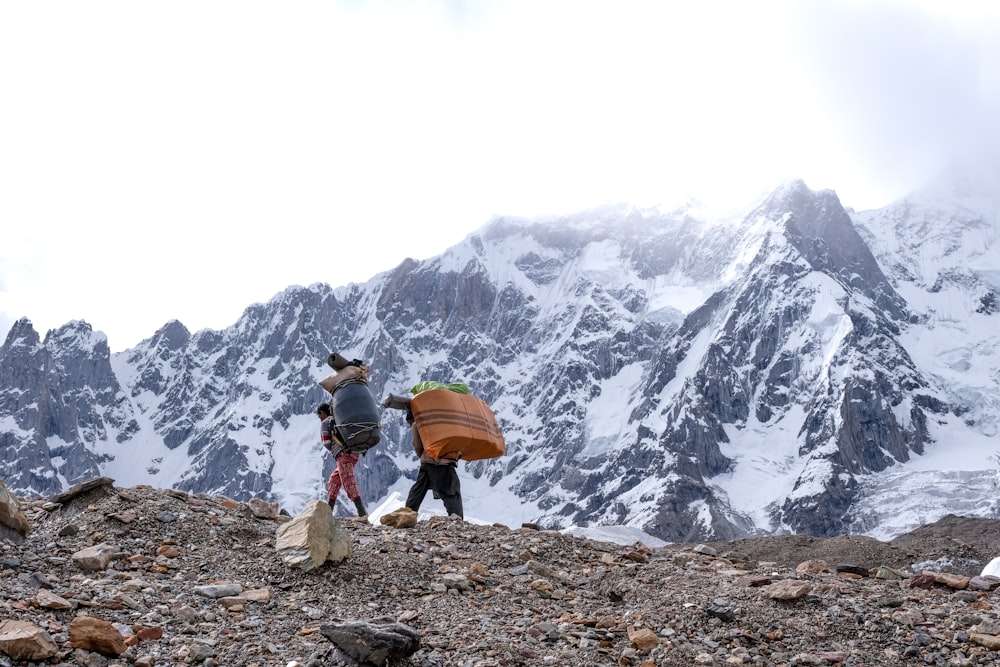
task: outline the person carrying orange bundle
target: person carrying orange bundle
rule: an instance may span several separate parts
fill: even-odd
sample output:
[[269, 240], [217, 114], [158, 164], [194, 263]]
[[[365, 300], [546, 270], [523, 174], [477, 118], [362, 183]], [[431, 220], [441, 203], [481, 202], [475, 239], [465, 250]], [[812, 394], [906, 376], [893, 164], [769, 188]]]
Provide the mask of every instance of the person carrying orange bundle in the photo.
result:
[[414, 451], [421, 460], [417, 478], [410, 490], [404, 505], [415, 512], [418, 511], [428, 490], [432, 490], [434, 497], [441, 499], [449, 516], [456, 516], [464, 521], [464, 516], [460, 482], [457, 472], [457, 460], [453, 458], [435, 458], [426, 453], [418, 430], [414, 425], [413, 411], [407, 410], [406, 421], [411, 427]]

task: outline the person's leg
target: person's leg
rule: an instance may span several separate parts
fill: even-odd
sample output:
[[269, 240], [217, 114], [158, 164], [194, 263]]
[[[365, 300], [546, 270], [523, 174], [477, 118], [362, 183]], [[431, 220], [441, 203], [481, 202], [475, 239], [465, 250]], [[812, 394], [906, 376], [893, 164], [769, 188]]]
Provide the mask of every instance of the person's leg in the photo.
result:
[[338, 459], [338, 468], [343, 487], [349, 499], [353, 501], [359, 516], [366, 516], [367, 512], [360, 497], [360, 493], [354, 471], [354, 468], [360, 457], [355, 454], [342, 454]]
[[462, 503], [460, 484], [455, 467], [450, 465], [429, 466], [431, 487], [435, 490], [442, 501], [448, 514], [454, 514], [464, 519], [464, 515]]
[[427, 471], [431, 466], [425, 464], [421, 464], [419, 469], [417, 478], [409, 492], [406, 501], [405, 506], [414, 511], [418, 511], [423, 500], [430, 485], [430, 481]]
[[358, 455], [352, 454], [342, 454], [337, 460], [337, 467], [340, 474], [340, 478], [344, 490], [350, 500], [356, 500], [360, 498], [360, 493], [354, 470], [355, 465], [359, 459]]
[[328, 480], [328, 503], [333, 510], [342, 484], [341, 482], [339, 466], [334, 469]]
[[464, 515], [460, 484], [457, 472], [456, 467], [450, 465], [448, 466], [440, 466], [446, 469], [445, 474], [445, 478], [440, 488], [441, 499], [449, 516], [455, 515], [464, 520]]

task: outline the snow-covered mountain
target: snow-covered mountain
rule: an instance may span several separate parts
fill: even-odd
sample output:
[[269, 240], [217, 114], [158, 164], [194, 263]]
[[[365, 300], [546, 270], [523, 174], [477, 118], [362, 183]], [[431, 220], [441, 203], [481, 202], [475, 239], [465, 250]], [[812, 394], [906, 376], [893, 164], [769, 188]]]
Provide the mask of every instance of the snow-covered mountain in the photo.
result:
[[[713, 218], [693, 207], [667, 211], [612, 207], [546, 220], [498, 218], [433, 260], [411, 261], [359, 285], [291, 287], [267, 303], [251, 305], [232, 328], [191, 333], [175, 320], [132, 349], [111, 355], [105, 337], [78, 320], [40, 337], [26, 319], [15, 324], [0, 351], [0, 474], [14, 494], [51, 494], [92, 475], [109, 475], [120, 485], [145, 484], [232, 496], [272, 498], [293, 511], [309, 498], [322, 497], [331, 465], [319, 444], [314, 406], [327, 396], [319, 386], [330, 350], [369, 362], [374, 396], [405, 392], [419, 380], [464, 381], [494, 408], [509, 446], [503, 458], [460, 465], [467, 515], [515, 525], [532, 520], [551, 527], [624, 525], [672, 542], [788, 531], [826, 536], [853, 532], [886, 538], [951, 512], [998, 517], [1000, 374], [1000, 265], [997, 179], [981, 187], [951, 176], [882, 210], [857, 213], [844, 208], [833, 191], [812, 192], [801, 182], [789, 182], [737, 217]], [[358, 475], [365, 501], [375, 502], [408, 489], [417, 468], [401, 412], [383, 412], [383, 442], [363, 459]]]

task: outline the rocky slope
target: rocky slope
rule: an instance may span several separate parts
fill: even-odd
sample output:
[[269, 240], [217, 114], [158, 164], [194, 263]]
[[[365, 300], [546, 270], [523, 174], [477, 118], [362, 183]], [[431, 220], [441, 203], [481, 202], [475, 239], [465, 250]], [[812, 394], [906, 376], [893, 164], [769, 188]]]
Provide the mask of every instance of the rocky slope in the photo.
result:
[[[133, 665], [318, 666], [358, 664], [329, 638], [358, 625], [410, 627], [419, 644], [396, 664], [417, 666], [616, 665], [1000, 665], [1000, 580], [970, 578], [990, 555], [1000, 553], [1000, 521], [953, 518], [886, 543], [862, 537], [825, 539], [794, 535], [714, 544], [673, 544], [651, 550], [640, 543], [624, 546], [523, 527], [517, 530], [440, 518], [399, 530], [355, 519], [340, 521], [353, 546], [350, 558], [305, 572], [286, 566], [275, 554], [275, 533], [282, 519], [223, 497], [144, 487], [121, 488], [102, 483], [89, 490], [45, 499], [20, 499], [20, 507], [31, 528], [26, 538], [7, 532], [0, 564], [0, 624], [15, 619], [49, 636], [53, 653], [44, 659], [12, 659], [9, 639], [0, 628], [0, 665]], [[101, 651], [78, 648], [84, 615], [112, 623], [122, 642]], [[114, 553], [106, 567], [87, 570], [77, 554], [98, 544], [114, 545]]]

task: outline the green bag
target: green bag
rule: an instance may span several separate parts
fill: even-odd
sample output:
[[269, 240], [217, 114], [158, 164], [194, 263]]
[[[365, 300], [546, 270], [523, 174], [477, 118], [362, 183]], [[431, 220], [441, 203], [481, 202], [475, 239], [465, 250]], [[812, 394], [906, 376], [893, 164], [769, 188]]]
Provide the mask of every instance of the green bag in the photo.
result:
[[415, 395], [431, 389], [445, 389], [459, 393], [469, 395], [470, 391], [467, 385], [461, 382], [444, 383], [433, 381], [423, 381], [418, 383], [410, 389], [411, 393]]

